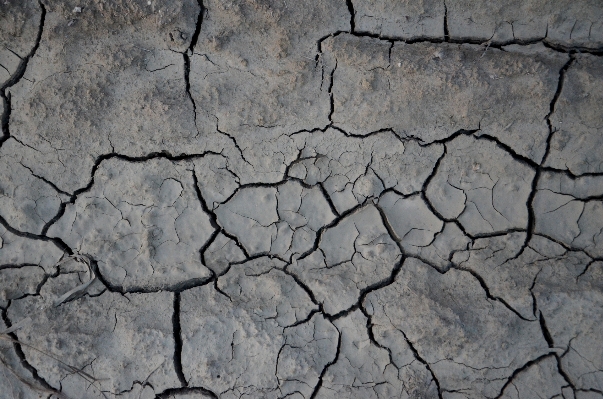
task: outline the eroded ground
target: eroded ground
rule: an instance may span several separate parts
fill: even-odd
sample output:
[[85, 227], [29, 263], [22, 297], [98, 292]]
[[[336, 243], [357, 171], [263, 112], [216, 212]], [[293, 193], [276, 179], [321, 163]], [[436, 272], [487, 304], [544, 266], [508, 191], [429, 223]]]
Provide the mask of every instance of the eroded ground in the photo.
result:
[[463, 0], [313, 0], [175, 0], [0, 1], [0, 95], [2, 103], [0, 158], [0, 398], [144, 399], [253, 398], [530, 398], [603, 399], [603, 4], [598, 0], [500, 0], [486, 3]]

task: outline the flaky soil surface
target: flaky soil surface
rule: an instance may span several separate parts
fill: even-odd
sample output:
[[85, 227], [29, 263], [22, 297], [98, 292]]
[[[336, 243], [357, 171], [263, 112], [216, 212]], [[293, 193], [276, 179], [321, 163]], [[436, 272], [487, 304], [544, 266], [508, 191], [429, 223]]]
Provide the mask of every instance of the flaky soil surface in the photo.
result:
[[603, 399], [603, 3], [598, 0], [403, 0], [0, 0], [0, 399], [415, 398]]

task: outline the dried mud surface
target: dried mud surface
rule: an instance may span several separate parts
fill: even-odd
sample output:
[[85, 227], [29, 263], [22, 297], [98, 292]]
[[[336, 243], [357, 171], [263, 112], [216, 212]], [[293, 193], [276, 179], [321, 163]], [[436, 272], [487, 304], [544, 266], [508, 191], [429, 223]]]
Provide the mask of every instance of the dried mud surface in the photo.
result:
[[603, 62], [603, 4], [598, 0], [500, 0], [482, 3], [465, 0], [323, 0], [309, 1], [239, 0], [0, 0], [0, 399], [401, 398], [603, 399]]

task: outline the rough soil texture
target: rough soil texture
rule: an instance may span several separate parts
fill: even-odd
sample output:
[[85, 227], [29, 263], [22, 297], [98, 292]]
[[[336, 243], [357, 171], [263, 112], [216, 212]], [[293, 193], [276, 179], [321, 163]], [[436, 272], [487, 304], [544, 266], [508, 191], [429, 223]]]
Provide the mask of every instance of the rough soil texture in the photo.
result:
[[603, 3], [599, 0], [313, 0], [0, 0], [0, 399], [129, 399], [274, 398], [603, 399]]

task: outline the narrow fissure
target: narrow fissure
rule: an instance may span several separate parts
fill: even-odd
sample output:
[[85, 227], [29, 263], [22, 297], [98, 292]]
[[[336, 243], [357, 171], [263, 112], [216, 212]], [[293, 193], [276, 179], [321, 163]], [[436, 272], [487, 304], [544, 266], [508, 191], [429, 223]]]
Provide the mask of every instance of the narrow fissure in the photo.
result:
[[333, 123], [332, 118], [332, 117], [334, 113], [334, 92], [333, 94], [334, 78], [335, 72], [337, 68], [337, 60], [333, 69], [331, 72], [330, 77], [330, 83], [328, 89], [329, 96], [330, 102], [330, 111], [328, 117], [328, 119], [331, 125]]
[[183, 345], [181, 328], [180, 317], [180, 293], [176, 292], [174, 295], [174, 311], [172, 320], [173, 322], [174, 350], [174, 367], [179, 380], [182, 386], [185, 387], [189, 385], [185, 377], [183, 372], [182, 357], [182, 353]]
[[464, 271], [470, 274], [477, 280], [484, 291], [488, 299], [499, 302], [505, 307], [516, 315], [516, 316], [525, 321], [534, 321], [536, 320], [531, 320], [525, 317], [511, 306], [503, 299], [497, 296], [493, 296], [490, 292], [489, 288], [482, 277], [478, 274], [472, 270], [462, 267], [456, 266], [452, 267], [458, 270]]
[[355, 31], [355, 15], [356, 15], [353, 4], [352, 0], [346, 0], [346, 4], [349, 12], [350, 14], [350, 33], [354, 33]]
[[200, 33], [205, 11], [206, 9], [204, 5], [202, 0], [197, 0], [197, 2], [200, 8], [196, 23], [195, 30], [191, 39], [191, 42], [189, 48], [190, 51], [193, 52], [196, 45], [197, 44]]
[[552, 138], [552, 135], [556, 132], [553, 127], [550, 119], [553, 114], [555, 110], [555, 107], [563, 89], [565, 75], [568, 70], [572, 64], [575, 60], [572, 52], [569, 59], [565, 65], [560, 69], [559, 74], [558, 84], [552, 100], [551, 99], [549, 113], [545, 117], [546, 122], [549, 130], [549, 134], [547, 138], [546, 145], [545, 153], [541, 162], [541, 166], [545, 164], [550, 150], [550, 146]]
[[60, 238], [52, 237], [48, 237], [44, 235], [39, 235], [31, 233], [19, 231], [8, 224], [8, 222], [0, 215], [0, 223], [5, 229], [11, 233], [20, 237], [36, 240], [48, 242], [52, 242], [56, 247], [70, 255], [73, 253], [70, 247], [65, 244]]
[[24, 75], [30, 60], [36, 52], [40, 44], [44, 28], [46, 13], [46, 9], [40, 0], [38, 3], [41, 9], [41, 13], [39, 27], [34, 46], [30, 52], [26, 57], [22, 58], [17, 69], [13, 75], [0, 89], [0, 95], [4, 100], [4, 108], [1, 120], [0, 121], [2, 133], [3, 134], [0, 138], [0, 147], [10, 136], [9, 126], [11, 110], [11, 97], [9, 93], [7, 96], [7, 89], [18, 83]]
[[554, 348], [554, 341], [549, 330], [548, 329], [545, 319], [542, 313], [543, 312], [539, 312], [539, 321], [543, 336], [549, 347], [550, 348]]
[[414, 356], [419, 362], [423, 364], [430, 373], [436, 385], [439, 399], [443, 399], [442, 393], [442, 389], [440, 383], [432, 369], [427, 361], [421, 357], [411, 341], [409, 340], [404, 331], [398, 329], [402, 334], [405, 340]]
[[[570, 54], [570, 58], [567, 63], [563, 66], [559, 72], [559, 78], [557, 87], [549, 107], [549, 112], [545, 117], [549, 132], [546, 142], [545, 152], [539, 165], [541, 166], [545, 164], [549, 153], [552, 138], [555, 131], [550, 120], [550, 118], [554, 112], [556, 104], [563, 88], [564, 78], [566, 72], [574, 61], [574, 57]], [[537, 191], [538, 191], [537, 187], [542, 171], [542, 167], [537, 167], [534, 178], [533, 177], [531, 190], [526, 203], [528, 211], [528, 224], [526, 238], [522, 248], [520, 254], [524, 251], [531, 239], [534, 233], [536, 220], [535, 211], [533, 202]]]
[[448, 12], [446, 3], [445, 1], [443, 2], [444, 8], [444, 21], [443, 25], [444, 35], [444, 42], [449, 42], [450, 40], [449, 28], [448, 23]]
[[598, 57], [603, 56], [603, 50], [577, 46], [565, 46], [550, 42], [543, 38], [528, 40], [517, 39], [498, 42], [492, 42], [491, 39], [480, 39], [456, 38], [449, 35], [444, 37], [426, 37], [406, 38], [380, 34], [363, 31], [343, 32], [338, 31], [319, 40], [325, 40], [327, 37], [336, 36], [342, 33], [348, 33], [357, 37], [368, 37], [385, 41], [394, 42], [399, 42], [408, 44], [427, 43], [439, 44], [444, 43], [464, 44], [485, 46], [499, 50], [504, 50], [504, 47], [512, 45], [527, 46], [542, 43], [546, 48], [559, 53], [569, 54], [580, 53], [589, 54]]
[[218, 399], [218, 395], [211, 391], [205, 388], [199, 387], [185, 387], [181, 388], [172, 388], [168, 389], [161, 393], [157, 395], [157, 399], [173, 399], [175, 396], [180, 394], [185, 395], [189, 394], [193, 395], [196, 394], [200, 394], [206, 396], [208, 396], [213, 399]]
[[329, 368], [338, 361], [340, 354], [342, 342], [342, 335], [338, 328], [338, 342], [337, 347], [336, 354], [333, 360], [325, 365], [319, 377], [318, 382], [313, 391], [309, 399], [315, 399], [317, 396], [322, 386], [324, 377]]
[[[43, 387], [48, 390], [54, 392], [58, 391], [53, 387], [43, 378], [39, 374], [37, 370], [27, 360], [24, 352], [17, 336], [14, 332], [12, 332], [7, 334], [12, 340], [13, 347], [23, 366], [26, 369], [30, 372], [34, 380], [38, 382]], [[7, 328], [11, 328], [12, 324], [8, 316], [8, 309], [10, 306], [10, 300], [9, 304], [6, 309], [0, 309], [1, 316]]]
[[200, 8], [196, 23], [195, 30], [191, 39], [191, 42], [188, 51], [183, 52], [184, 70], [185, 90], [190, 101], [193, 107], [195, 127], [197, 131], [197, 134], [199, 134], [197, 122], [197, 110], [196, 103], [192, 94], [190, 90], [190, 76], [191, 62], [190, 58], [194, 53], [194, 49], [197, 43], [200, 34], [203, 17], [205, 10], [202, 0], [196, 0]]
[[503, 395], [506, 389], [520, 373], [532, 366], [537, 364], [542, 361], [554, 355], [554, 353], [547, 353], [542, 355], [535, 359], [529, 361], [520, 367], [514, 370], [511, 376], [507, 380], [499, 392], [495, 399], [500, 399]]

